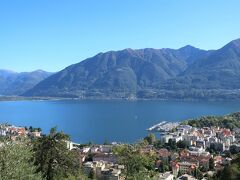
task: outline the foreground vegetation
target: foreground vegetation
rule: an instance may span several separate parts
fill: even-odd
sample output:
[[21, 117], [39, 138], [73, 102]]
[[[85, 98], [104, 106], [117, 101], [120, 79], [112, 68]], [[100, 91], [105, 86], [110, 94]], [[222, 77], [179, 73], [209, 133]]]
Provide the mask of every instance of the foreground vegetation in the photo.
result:
[[77, 152], [68, 150], [65, 141], [69, 140], [69, 136], [62, 132], [58, 132], [54, 127], [48, 135], [42, 137], [37, 139], [32, 140], [24, 138], [16, 142], [13, 142], [7, 139], [3, 140], [0, 149], [0, 180], [12, 180], [16, 179], [23, 180], [37, 180], [44, 179], [48, 180], [69, 179], [85, 179], [85, 177], [81, 172], [80, 162], [78, 161], [78, 157]]

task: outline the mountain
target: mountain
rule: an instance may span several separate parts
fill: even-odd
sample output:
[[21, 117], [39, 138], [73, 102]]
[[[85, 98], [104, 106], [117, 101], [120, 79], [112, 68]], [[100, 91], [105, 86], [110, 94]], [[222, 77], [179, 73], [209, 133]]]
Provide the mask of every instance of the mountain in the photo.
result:
[[192, 64], [182, 73], [178, 77], [174, 79], [174, 83], [170, 83], [172, 87], [177, 88], [174, 84], [176, 85], [176, 81], [188, 88], [189, 87], [199, 89], [199, 88], [204, 89], [240, 89], [240, 38], [229, 43], [220, 49], [211, 53], [210, 55], [205, 58], [203, 58], [198, 61], [196, 61]]
[[0, 70], [0, 95], [19, 95], [25, 92], [33, 87], [38, 83], [51, 75], [53, 74], [51, 73], [40, 70], [35, 71], [31, 72], [25, 72], [19, 73], [7, 70]]
[[169, 49], [141, 49], [139, 50], [127, 49], [119, 51], [112, 51], [105, 53], [101, 53], [91, 58], [89, 58], [77, 64], [72, 65], [46, 79], [24, 94], [27, 96], [50, 96], [83, 97], [87, 96], [110, 97], [123, 97], [131, 95], [136, 95], [137, 92], [143, 89], [149, 89], [160, 88], [161, 83], [177, 76], [185, 70], [190, 64], [198, 59], [206, 57], [208, 55], [208, 51], [201, 50], [190, 46], [187, 46], [177, 50]]
[[27, 96], [37, 96], [91, 98], [138, 98], [171, 99], [197, 99], [201, 98], [212, 99], [223, 99], [228, 98], [233, 99], [240, 98], [240, 38], [229, 43], [220, 49], [207, 51], [196, 48], [188, 45], [179, 49], [151, 49], [151, 48], [135, 50], [131, 49], [127, 49], [119, 51], [112, 51], [104, 53], [100, 53], [79, 63], [70, 66], [44, 80], [22, 95]]

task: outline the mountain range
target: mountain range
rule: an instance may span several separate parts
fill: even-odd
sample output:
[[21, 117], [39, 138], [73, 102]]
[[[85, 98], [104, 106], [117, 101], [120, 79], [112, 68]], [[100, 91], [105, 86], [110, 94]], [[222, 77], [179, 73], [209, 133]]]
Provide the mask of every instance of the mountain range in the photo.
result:
[[[223, 47], [217, 50], [203, 50], [188, 45], [179, 49], [171, 49], [167, 48], [161, 49], [154, 49], [150, 48], [142, 49], [126, 49], [119, 51], [111, 51], [104, 53], [100, 53], [92, 57], [78, 63], [69, 66], [55, 74], [51, 75], [23, 93], [22, 96], [53, 97], [90, 98], [128, 98], [165, 99], [236, 99], [240, 98], [240, 38], [229, 43]], [[5, 92], [9, 91], [5, 88]]]
[[23, 93], [32, 88], [41, 81], [54, 73], [46, 72], [41, 70], [37, 70], [32, 72], [23, 72], [19, 73], [7, 70], [0, 70], [0, 95], [19, 95]]

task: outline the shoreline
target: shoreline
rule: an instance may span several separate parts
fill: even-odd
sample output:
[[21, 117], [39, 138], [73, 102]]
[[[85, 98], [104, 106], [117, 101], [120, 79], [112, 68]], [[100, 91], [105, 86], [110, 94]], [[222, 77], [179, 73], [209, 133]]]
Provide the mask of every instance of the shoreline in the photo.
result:
[[176, 98], [164, 98], [166, 99], [158, 98], [136, 98], [132, 99], [126, 98], [105, 98], [93, 97], [81, 98], [55, 97], [33, 97], [15, 96], [0, 96], [0, 102], [15, 101], [50, 101], [69, 100], [83, 101], [87, 100], [92, 101], [92, 100], [103, 101], [131, 101], [135, 102], [140, 101], [160, 101], [165, 102], [163, 101], [169, 102], [167, 101], [186, 102], [233, 102], [240, 101], [240, 99], [227, 99], [229, 98], [224, 99], [220, 99], [216, 98], [217, 99], [208, 98], [204, 99], [194, 98], [188, 98], [184, 99]]

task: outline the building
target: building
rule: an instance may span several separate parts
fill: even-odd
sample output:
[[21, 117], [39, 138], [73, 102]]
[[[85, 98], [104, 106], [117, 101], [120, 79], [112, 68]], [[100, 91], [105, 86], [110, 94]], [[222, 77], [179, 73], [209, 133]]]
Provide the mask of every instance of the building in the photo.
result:
[[29, 135], [33, 137], [41, 137], [41, 131], [32, 131], [34, 132], [30, 132]]
[[12, 126], [7, 129], [7, 130], [10, 134], [11, 135], [26, 136], [26, 132], [25, 128], [21, 127], [18, 127]]
[[99, 147], [99, 151], [103, 153], [110, 153], [112, 150], [113, 146], [111, 145], [102, 145]]
[[199, 163], [199, 166], [204, 168], [205, 170], [209, 170], [209, 162], [210, 156], [206, 157], [201, 157], [201, 155], [198, 159]]
[[88, 153], [90, 151], [90, 147], [83, 147], [81, 150], [82, 153]]
[[225, 144], [221, 142], [214, 142], [216, 143], [212, 143], [210, 144], [210, 148], [215, 150], [221, 152], [225, 150]]
[[159, 176], [158, 176], [155, 178], [153, 179], [160, 180], [174, 180], [174, 175], [170, 172], [166, 172], [164, 173], [160, 173]]
[[89, 175], [90, 174], [93, 169], [94, 171], [94, 166], [93, 162], [87, 162], [83, 164], [83, 169], [84, 175], [85, 173], [88, 177]]
[[205, 149], [196, 147], [190, 147], [189, 150], [189, 155], [196, 156], [208, 156], [209, 154], [209, 152], [206, 152]]
[[96, 163], [96, 177], [101, 177], [102, 173], [102, 172], [105, 168], [106, 166], [104, 162], [100, 161]]
[[0, 136], [6, 136], [7, 132], [6, 128], [0, 128]]
[[196, 140], [196, 147], [201, 148], [205, 148], [205, 141], [201, 139], [197, 139], [199, 140]]
[[198, 180], [196, 178], [190, 175], [186, 174], [183, 175], [176, 179], [179, 180]]
[[230, 152], [239, 153], [240, 151], [240, 144], [234, 144], [230, 146]]
[[168, 163], [169, 162], [169, 158], [171, 154], [170, 153], [167, 149], [163, 148], [162, 148], [157, 151], [157, 155], [158, 155], [160, 160], [165, 162]]
[[77, 149], [77, 148], [80, 144], [69, 141], [66, 141], [67, 147], [69, 150], [76, 149]]
[[163, 134], [165, 135], [161, 135], [160, 140], [162, 143], [168, 143], [171, 138], [172, 140], [173, 136], [172, 134]]
[[198, 166], [194, 163], [192, 163], [184, 161], [182, 162], [180, 162], [178, 163], [179, 167], [179, 171], [184, 174], [191, 174], [194, 170], [195, 172], [195, 170], [197, 167]]
[[120, 180], [120, 178], [121, 170], [112, 168], [108, 169], [104, 169], [101, 171], [101, 175], [98, 177], [97, 175], [97, 179], [102, 180]]
[[173, 161], [171, 165], [172, 169], [172, 170], [174, 177], [177, 177], [178, 175], [179, 170], [179, 166], [178, 163], [174, 162]]
[[90, 173], [93, 172], [97, 175], [96, 176], [97, 180], [120, 180], [120, 178], [121, 170], [125, 168], [124, 167], [120, 165], [110, 163], [102, 161], [94, 161], [92, 162], [87, 162], [83, 164], [83, 170], [86, 175], [89, 176]]
[[117, 163], [117, 159], [118, 160], [116, 156], [112, 154], [108, 153], [99, 153], [93, 156], [93, 161], [104, 161], [110, 163]]
[[98, 146], [94, 146], [90, 148], [90, 152], [93, 153], [97, 153], [99, 149], [99, 147]]
[[193, 126], [187, 125], [179, 125], [177, 128], [178, 131], [181, 132], [185, 134], [185, 133], [189, 133], [191, 131], [192, 127]]

